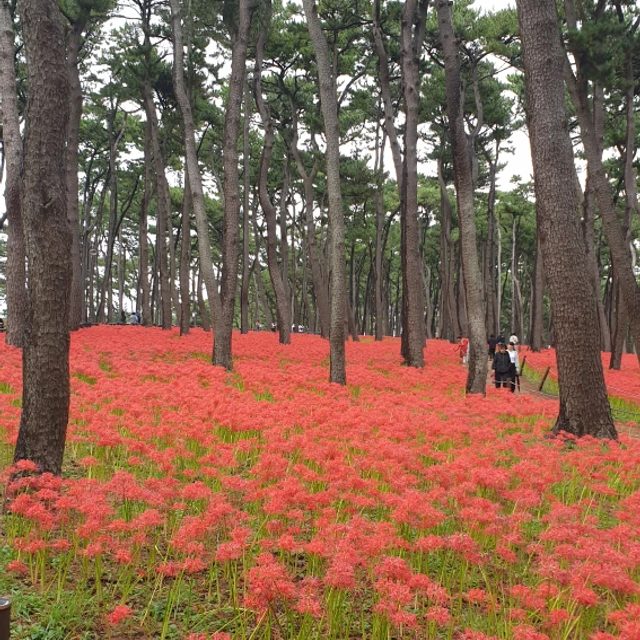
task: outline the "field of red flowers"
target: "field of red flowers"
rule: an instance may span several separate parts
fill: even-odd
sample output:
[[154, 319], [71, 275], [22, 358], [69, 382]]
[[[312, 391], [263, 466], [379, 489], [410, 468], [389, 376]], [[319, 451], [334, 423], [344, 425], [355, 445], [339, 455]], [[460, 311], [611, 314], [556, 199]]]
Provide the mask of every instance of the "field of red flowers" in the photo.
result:
[[[622, 366], [619, 371], [609, 369], [610, 353], [602, 353], [602, 359], [607, 387], [610, 396], [635, 404], [640, 406], [640, 370], [636, 354], [623, 354]], [[526, 356], [528, 366], [535, 368], [539, 372], [543, 372], [547, 367], [551, 367], [550, 375], [552, 379], [557, 379], [557, 370], [555, 358], [555, 349], [545, 349], [536, 353], [525, 348], [521, 352], [521, 359]]]
[[[23, 478], [2, 518], [0, 541], [0, 593], [13, 599], [13, 639], [116, 638], [243, 639], [391, 639], [638, 640], [640, 636], [640, 440], [622, 436], [619, 443], [544, 439], [557, 410], [554, 400], [490, 389], [486, 398], [463, 396], [465, 372], [450, 343], [428, 342], [424, 371], [401, 367], [397, 340], [348, 344], [348, 387], [331, 386], [327, 381], [328, 344], [315, 336], [293, 335], [293, 344], [284, 348], [270, 332], [234, 337], [236, 371], [230, 374], [208, 364], [211, 338], [199, 329], [189, 336], [138, 327], [98, 327], [77, 332], [72, 339], [72, 408], [64, 477]], [[21, 374], [18, 352], [2, 345], [0, 351], [0, 461], [6, 482], [19, 416]]]

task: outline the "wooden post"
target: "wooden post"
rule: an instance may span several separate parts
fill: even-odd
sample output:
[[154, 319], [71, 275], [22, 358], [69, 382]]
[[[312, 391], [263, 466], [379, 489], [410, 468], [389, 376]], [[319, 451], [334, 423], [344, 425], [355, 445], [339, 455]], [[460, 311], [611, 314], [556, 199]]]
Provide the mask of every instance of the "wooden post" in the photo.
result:
[[538, 391], [542, 391], [544, 384], [547, 378], [550, 371], [551, 367], [547, 367], [547, 368], [543, 376], [538, 388]]
[[11, 603], [9, 599], [2, 597], [0, 600], [0, 640], [9, 640], [10, 636], [10, 617]]
[[523, 358], [520, 368], [520, 375], [522, 375], [522, 373], [524, 370], [526, 362], [526, 354]]

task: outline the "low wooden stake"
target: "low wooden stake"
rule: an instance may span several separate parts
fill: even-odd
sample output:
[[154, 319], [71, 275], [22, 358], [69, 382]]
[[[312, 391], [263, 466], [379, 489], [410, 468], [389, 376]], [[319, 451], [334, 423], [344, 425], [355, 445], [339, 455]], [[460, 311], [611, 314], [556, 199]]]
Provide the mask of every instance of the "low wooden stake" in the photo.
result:
[[539, 386], [538, 389], [538, 391], [542, 391], [544, 384], [547, 378], [550, 371], [551, 367], [547, 367], [547, 368], [543, 376]]

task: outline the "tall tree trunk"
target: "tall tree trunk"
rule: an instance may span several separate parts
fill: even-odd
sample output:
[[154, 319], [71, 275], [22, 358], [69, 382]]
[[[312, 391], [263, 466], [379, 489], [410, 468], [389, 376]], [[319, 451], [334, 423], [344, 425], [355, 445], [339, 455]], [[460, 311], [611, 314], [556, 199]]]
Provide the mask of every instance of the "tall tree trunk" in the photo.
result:
[[121, 317], [124, 310], [124, 291], [125, 281], [126, 259], [126, 251], [122, 243], [122, 236], [120, 232], [118, 235], [118, 260], [117, 264], [118, 278], [118, 307]]
[[543, 268], [543, 261], [541, 247], [540, 236], [537, 232], [536, 252], [535, 257], [534, 275], [532, 285], [531, 322], [531, 328], [529, 342], [531, 350], [538, 353], [542, 349], [543, 326], [544, 275]]
[[158, 266], [159, 289], [161, 316], [160, 321], [163, 329], [170, 329], [172, 324], [172, 304], [170, 278], [170, 269], [168, 263], [169, 250], [167, 244], [167, 229], [171, 216], [169, 189], [165, 172], [165, 167], [160, 140], [159, 127], [151, 85], [148, 79], [144, 79], [142, 88], [144, 109], [149, 128], [156, 188], [156, 259]]
[[487, 209], [488, 226], [487, 237], [487, 246], [485, 256], [485, 271], [484, 280], [486, 296], [486, 327], [495, 337], [499, 334], [500, 330], [497, 306], [497, 291], [498, 287], [496, 276], [496, 215], [495, 211], [497, 166], [498, 162], [499, 144], [496, 142], [496, 149], [495, 158], [489, 161], [490, 182]]
[[441, 311], [439, 337], [443, 339], [454, 340], [461, 332], [455, 294], [455, 281], [454, 276], [455, 256], [454, 245], [451, 238], [452, 209], [444, 178], [442, 158], [438, 158], [438, 179], [440, 194], [441, 229], [440, 240], [441, 299]]
[[201, 270], [198, 268], [197, 287], [196, 291], [197, 293], [197, 302], [201, 325], [203, 329], [208, 333], [211, 329], [211, 320], [209, 311], [203, 297], [203, 280]]
[[255, 249], [255, 257], [252, 269], [255, 278], [256, 288], [256, 293], [258, 305], [264, 312], [264, 319], [266, 327], [270, 330], [273, 323], [273, 316], [269, 305], [264, 286], [260, 262], [260, 250], [262, 235], [258, 227], [255, 214], [253, 217], [253, 226]]
[[485, 393], [487, 374], [485, 308], [483, 297], [483, 288], [478, 257], [474, 211], [473, 174], [471, 159], [472, 150], [464, 128], [464, 93], [461, 88], [460, 65], [457, 46], [453, 30], [451, 6], [447, 0], [438, 0], [437, 8], [441, 42], [444, 55], [447, 110], [451, 140], [461, 240], [461, 261], [464, 281], [470, 344], [468, 373], [466, 389], [470, 393]]
[[65, 169], [65, 142], [69, 109], [69, 91], [65, 55], [63, 19], [56, 0], [22, 0], [19, 4], [27, 64], [28, 95], [23, 182], [23, 217], [29, 273], [28, 284], [29, 311], [23, 350], [23, 382], [22, 411], [14, 460], [29, 459], [36, 463], [40, 470], [61, 474], [69, 407], [69, 302], [71, 275], [70, 249], [71, 239], [66, 208]]
[[511, 304], [511, 333], [523, 339], [523, 302], [520, 281], [518, 275], [518, 255], [517, 246], [518, 228], [519, 226], [517, 216], [514, 215], [512, 223], [512, 245], [511, 268], [511, 293], [512, 297]]
[[293, 109], [292, 140], [288, 144], [297, 166], [298, 172], [303, 181], [306, 243], [318, 316], [320, 327], [320, 333], [323, 338], [329, 338], [330, 320], [330, 310], [328, 292], [328, 286], [326, 274], [322, 267], [321, 254], [315, 227], [314, 216], [314, 189], [313, 184], [320, 164], [316, 160], [310, 173], [306, 171], [298, 145], [297, 115]]
[[304, 10], [317, 64], [319, 91], [326, 141], [326, 171], [329, 208], [330, 246], [329, 258], [330, 270], [330, 382], [346, 385], [345, 338], [345, 305], [346, 297], [345, 234], [340, 177], [340, 156], [338, 110], [336, 92], [336, 81], [331, 64], [329, 47], [317, 11], [315, 0], [303, 0]]
[[152, 161], [150, 125], [148, 121], [145, 125], [144, 146], [144, 158], [145, 162], [144, 175], [144, 190], [142, 204], [139, 216], [139, 281], [140, 301], [139, 308], [141, 315], [142, 324], [146, 326], [153, 324], [149, 278], [149, 257], [147, 229], [147, 223], [149, 207], [152, 197], [153, 184], [152, 171]]
[[[286, 298], [294, 299], [295, 293], [295, 268], [296, 264], [295, 255], [295, 210], [292, 211], [293, 218], [291, 228], [291, 280], [292, 286], [289, 285], [289, 251], [287, 227], [288, 202], [290, 187], [290, 175], [289, 158], [286, 154], [283, 159], [283, 178], [280, 193], [279, 211], [280, 241], [281, 275]], [[290, 315], [293, 314], [293, 302], [290, 308]]]
[[593, 191], [591, 187], [591, 181], [589, 169], [587, 166], [587, 173], [586, 186], [583, 203], [583, 234], [585, 245], [588, 265], [591, 275], [591, 280], [597, 304], [599, 324], [601, 340], [601, 349], [607, 352], [611, 352], [611, 331], [606, 316], [603, 302], [601, 294], [601, 276], [597, 258], [594, 234], [595, 206]]
[[554, 0], [516, 0], [524, 55], [527, 121], [531, 142], [538, 222], [547, 282], [551, 296], [554, 334], [557, 346], [558, 377], [560, 394], [560, 410], [553, 432], [566, 431], [577, 436], [588, 435], [609, 438], [617, 438], [607, 397], [600, 354], [600, 344], [595, 300], [591, 283], [584, 276], [588, 269], [579, 226], [577, 194], [573, 178], [575, 172], [573, 150], [568, 129], [563, 79], [564, 57]]
[[188, 170], [185, 173], [185, 186], [183, 200], [181, 227], [180, 262], [179, 274], [180, 284], [180, 335], [185, 335], [189, 334], [191, 312], [190, 311], [190, 293], [189, 289], [190, 279], [191, 245], [190, 226], [191, 201]]
[[[214, 271], [206, 210], [205, 205], [201, 173], [198, 161], [194, 122], [191, 104], [184, 76], [184, 51], [180, 0], [170, 0], [172, 25], [174, 62], [173, 67], [173, 81], [177, 101], [182, 115], [185, 147], [185, 159], [189, 177], [190, 195], [196, 222], [200, 271], [204, 279], [207, 296], [213, 317], [213, 325], [217, 328], [222, 316], [222, 304]], [[165, 176], [163, 167], [161, 175]], [[235, 195], [236, 201], [239, 196]]]
[[213, 355], [213, 364], [232, 370], [232, 332], [237, 284], [238, 258], [237, 240], [238, 233], [240, 204], [239, 199], [238, 141], [241, 115], [241, 108], [245, 79], [245, 65], [247, 54], [248, 37], [251, 24], [252, 4], [251, 0], [238, 0], [238, 21], [236, 30], [232, 35], [232, 47], [231, 74], [229, 82], [229, 95], [226, 107], [224, 135], [223, 164], [224, 179], [223, 184], [224, 208], [221, 291], [221, 314], [215, 321], [215, 331]]
[[112, 109], [109, 120], [108, 128], [109, 146], [109, 218], [107, 234], [107, 246], [105, 260], [104, 275], [101, 283], [97, 314], [97, 322], [110, 322], [113, 308], [112, 301], [112, 272], [113, 254], [117, 229], [118, 205], [117, 154], [117, 148], [122, 134], [122, 130], [116, 133], [116, 126], [117, 104]]
[[612, 340], [609, 368], [613, 370], [620, 370], [622, 365], [622, 357], [624, 350], [626, 336], [629, 324], [629, 320], [619, 282], [614, 271], [613, 286], [613, 297], [614, 305], [613, 310], [615, 322]]
[[89, 10], [83, 7], [80, 11], [80, 15], [71, 26], [67, 38], [67, 69], [69, 78], [70, 104], [65, 163], [66, 171], [67, 205], [67, 216], [69, 221], [72, 240], [71, 245], [72, 277], [70, 307], [70, 330], [77, 330], [82, 322], [83, 312], [83, 286], [80, 254], [81, 250], [80, 243], [78, 188], [78, 154], [80, 131], [80, 124], [83, 107], [83, 99], [79, 75], [78, 58], [82, 43], [81, 39], [89, 17]]
[[416, 367], [424, 367], [424, 347], [425, 337], [424, 314], [425, 308], [422, 275], [423, 270], [420, 249], [420, 232], [418, 220], [417, 190], [418, 186], [417, 159], [417, 129], [419, 117], [419, 63], [426, 26], [426, 16], [429, 0], [405, 0], [401, 21], [400, 49], [405, 117], [403, 171], [401, 206], [401, 253], [403, 292], [402, 315], [402, 356], [406, 365]]
[[384, 317], [383, 274], [383, 241], [385, 214], [384, 199], [384, 151], [386, 144], [386, 135], [382, 135], [380, 144], [377, 144], [380, 138], [379, 127], [376, 131], [376, 157], [375, 161], [377, 182], [376, 187], [375, 199], [376, 223], [374, 277], [375, 283], [375, 341], [382, 341], [385, 334]]
[[[266, 6], [267, 17], [262, 23], [256, 46], [256, 57], [254, 69], [254, 97], [264, 130], [264, 137], [260, 161], [258, 190], [260, 205], [264, 214], [267, 228], [267, 256], [269, 273], [276, 301], [276, 313], [280, 344], [290, 344], [291, 314], [291, 308], [284, 275], [287, 271], [286, 254], [281, 252], [282, 268], [278, 265], [277, 247], [278, 243], [277, 234], [277, 213], [268, 190], [268, 174], [272, 155], [275, 136], [271, 117], [268, 106], [265, 102], [262, 93], [261, 77], [264, 49], [270, 25], [270, 18], [271, 6], [268, 2]], [[285, 223], [285, 234], [281, 242], [286, 246], [287, 242], [286, 227]]]
[[3, 149], [6, 161], [5, 203], [8, 221], [7, 242], [6, 279], [7, 327], [6, 343], [21, 348], [23, 342], [27, 311], [27, 300], [25, 258], [25, 245], [22, 215], [21, 175], [23, 151], [18, 109], [13, 22], [8, 0], [1, 0], [0, 5], [0, 96], [2, 103], [2, 129]]
[[[610, 252], [612, 264], [617, 274], [631, 325], [631, 330], [636, 344], [640, 344], [640, 290], [634, 273], [630, 248], [623, 227], [618, 219], [609, 181], [603, 162], [601, 150], [596, 132], [592, 111], [589, 104], [587, 85], [579, 62], [580, 56], [576, 54], [577, 66], [577, 77], [573, 72], [570, 61], [564, 54], [564, 72], [569, 93], [575, 108], [586, 158], [590, 169], [595, 199], [597, 203]], [[576, 29], [576, 24], [569, 11], [569, 28]], [[573, 2], [566, 0], [566, 4], [569, 8]], [[640, 349], [637, 356], [640, 363]]]
[[243, 131], [243, 196], [242, 219], [242, 273], [240, 303], [241, 307], [241, 334], [247, 334], [250, 328], [249, 315], [250, 268], [249, 247], [250, 233], [249, 222], [250, 208], [249, 204], [250, 188], [250, 141], [249, 137], [252, 95], [250, 83], [246, 81], [244, 104]]

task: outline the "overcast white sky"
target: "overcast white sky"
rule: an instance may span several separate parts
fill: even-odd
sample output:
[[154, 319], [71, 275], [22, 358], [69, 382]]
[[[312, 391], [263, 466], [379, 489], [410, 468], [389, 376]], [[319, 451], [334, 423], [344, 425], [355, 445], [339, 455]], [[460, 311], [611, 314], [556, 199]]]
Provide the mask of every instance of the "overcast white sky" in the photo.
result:
[[[502, 171], [498, 178], [498, 184], [500, 188], [508, 189], [511, 179], [514, 175], [518, 175], [524, 180], [532, 179], [532, 166], [531, 162], [529, 140], [525, 130], [514, 133], [510, 140], [510, 145], [513, 149], [513, 154], [503, 157], [503, 161], [508, 164]], [[515, 8], [515, 0], [475, 0], [474, 7], [482, 11], [490, 12], [508, 8]]]
[[476, 0], [473, 7], [480, 9], [488, 11], [494, 11], [507, 8], [511, 8], [515, 7], [515, 0]]

